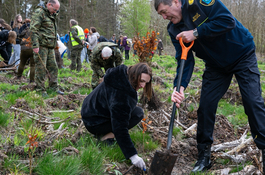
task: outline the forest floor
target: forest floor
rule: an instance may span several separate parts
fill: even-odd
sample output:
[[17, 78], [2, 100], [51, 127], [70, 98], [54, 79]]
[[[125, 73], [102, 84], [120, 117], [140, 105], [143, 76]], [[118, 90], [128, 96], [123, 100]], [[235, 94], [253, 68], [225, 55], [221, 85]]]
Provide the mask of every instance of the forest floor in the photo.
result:
[[[171, 174], [189, 174], [195, 164], [197, 157], [196, 127], [191, 132], [185, 133], [185, 130], [197, 123], [197, 108], [199, 103], [200, 93], [199, 87], [201, 80], [193, 80], [195, 93], [186, 95], [183, 105], [179, 110], [179, 122], [182, 125], [174, 124], [182, 131], [172, 137], [171, 153], [176, 154], [177, 158]], [[68, 89], [66, 95], [56, 95], [50, 98], [44, 99], [45, 105], [38, 105], [34, 108], [23, 98], [15, 99], [14, 104], [4, 109], [5, 113], [9, 113], [14, 115], [14, 120], [8, 125], [8, 129], [4, 128], [0, 130], [2, 135], [9, 135], [14, 138], [15, 130], [19, 127], [18, 123], [24, 115], [19, 114], [26, 111], [29, 113], [42, 116], [39, 120], [43, 122], [41, 126], [44, 132], [51, 132], [47, 129], [53, 123], [46, 119], [55, 111], [61, 110], [68, 111], [77, 111], [79, 110], [86, 95], [73, 93], [74, 89]], [[149, 123], [146, 132], [151, 134], [153, 140], [158, 142], [161, 146], [159, 150], [166, 153], [167, 136], [169, 121], [172, 111], [172, 103], [168, 102], [168, 93], [163, 93], [167, 87], [164, 82], [173, 80], [173, 76], [167, 80], [156, 73], [154, 80], [154, 84], [160, 87], [160, 91], [157, 93], [157, 97], [160, 102], [156, 110], [149, 109], [153, 107], [147, 105], [143, 106], [148, 112], [145, 123]], [[211, 158], [213, 166], [204, 174], [224, 174], [219, 170], [230, 168], [230, 173], [242, 171], [246, 165], [254, 165], [254, 170], [250, 173], [255, 174], [259, 174], [260, 162], [255, 161], [261, 156], [253, 141], [250, 141], [240, 151], [232, 153], [232, 156], [242, 155], [244, 157], [238, 162], [234, 162], [235, 159], [221, 156], [226, 152], [237, 146], [218, 151], [212, 151], [212, 156]], [[227, 118], [228, 116], [217, 114], [215, 124], [214, 132], [213, 136], [214, 142], [212, 146], [237, 140], [241, 138], [245, 131], [250, 135], [250, 129], [248, 124], [238, 126], [234, 126]], [[19, 91], [28, 91], [34, 88], [34, 83], [28, 84], [28, 79], [24, 78], [20, 81], [14, 79], [16, 73], [8, 72], [0, 73], [0, 82], [4, 84], [19, 85]], [[16, 146], [11, 142], [2, 142], [0, 146], [0, 163], [10, 155], [13, 154], [20, 155], [25, 158], [24, 146]], [[64, 130], [63, 137], [67, 137], [75, 144], [79, 138], [88, 133], [85, 127], [79, 127], [82, 120], [79, 113], [78, 117], [69, 119], [70, 124], [78, 129], [73, 133]], [[237, 86], [232, 83], [231, 87], [224, 96], [223, 99], [228, 101], [232, 105], [238, 105], [242, 104], [239, 90]], [[46, 139], [39, 142], [34, 154], [41, 156], [46, 149], [51, 147], [50, 138], [55, 136], [50, 133], [47, 133]], [[149, 169], [156, 150], [148, 152], [142, 151], [143, 147], [136, 144], [136, 149], [141, 152], [142, 157], [146, 160], [147, 169]], [[118, 163], [118, 171], [124, 173], [130, 168], [126, 162]], [[126, 174], [144, 174], [139, 169], [134, 167]], [[83, 83], [75, 83], [75, 88], [89, 88], [89, 83]], [[73, 82], [68, 76], [60, 79], [60, 84], [65, 84]], [[0, 174], [9, 174], [10, 171], [0, 166]], [[5, 98], [2, 98], [0, 107], [3, 109], [3, 103], [8, 103]], [[167, 69], [160, 66], [156, 69]], [[143, 129], [140, 123], [137, 128]], [[114, 174], [112, 171], [106, 174]], [[194, 110], [190, 109], [193, 104]], [[11, 91], [8, 93], [15, 93], [15, 91]], [[67, 152], [74, 152], [73, 149]], [[3, 97], [7, 95], [7, 94], [1, 96]], [[248, 174], [247, 172], [242, 174]]]

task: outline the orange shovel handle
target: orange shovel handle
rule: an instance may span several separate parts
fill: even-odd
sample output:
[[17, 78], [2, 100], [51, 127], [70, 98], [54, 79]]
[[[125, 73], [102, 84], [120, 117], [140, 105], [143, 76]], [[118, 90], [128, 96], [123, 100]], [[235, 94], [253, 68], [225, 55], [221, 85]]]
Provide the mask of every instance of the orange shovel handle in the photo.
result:
[[182, 37], [180, 37], [179, 40], [180, 46], [181, 44], [182, 50], [181, 59], [182, 59], [186, 60], [187, 58], [188, 52], [193, 45], [194, 43], [194, 41], [192, 41], [190, 45], [187, 47], [185, 46], [183, 42]]

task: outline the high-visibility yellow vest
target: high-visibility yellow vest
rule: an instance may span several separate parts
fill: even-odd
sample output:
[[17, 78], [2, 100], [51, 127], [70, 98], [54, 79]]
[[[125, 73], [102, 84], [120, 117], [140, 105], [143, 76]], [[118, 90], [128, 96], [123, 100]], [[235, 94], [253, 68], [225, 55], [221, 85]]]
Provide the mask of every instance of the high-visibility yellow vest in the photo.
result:
[[[72, 25], [72, 29], [74, 26], [76, 28], [78, 32], [78, 36], [80, 40], [84, 40], [84, 38], [85, 38], [83, 29], [79, 26], [77, 25], [73, 26]], [[75, 40], [73, 37], [71, 31], [70, 33], [70, 37], [72, 45], [73, 46], [79, 45], [80, 44], [76, 41]]]

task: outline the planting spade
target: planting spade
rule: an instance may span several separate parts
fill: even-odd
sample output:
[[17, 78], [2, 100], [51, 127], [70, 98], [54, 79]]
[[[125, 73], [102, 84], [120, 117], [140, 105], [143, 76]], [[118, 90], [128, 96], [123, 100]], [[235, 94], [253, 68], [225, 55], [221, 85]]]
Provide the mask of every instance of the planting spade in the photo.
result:
[[[156, 151], [149, 170], [147, 175], [170, 175], [174, 166], [177, 156], [176, 154], [172, 154], [170, 149], [172, 141], [172, 135], [175, 117], [176, 109], [176, 104], [174, 101], [171, 117], [168, 134], [167, 147], [167, 149], [165, 153], [164, 153], [160, 151]], [[180, 90], [180, 86], [182, 78], [185, 61], [187, 57], [188, 52], [195, 42], [193, 40], [190, 45], [187, 47], [183, 44], [182, 38], [179, 38], [179, 42], [182, 48], [181, 62], [179, 71], [176, 90], [179, 92]]]

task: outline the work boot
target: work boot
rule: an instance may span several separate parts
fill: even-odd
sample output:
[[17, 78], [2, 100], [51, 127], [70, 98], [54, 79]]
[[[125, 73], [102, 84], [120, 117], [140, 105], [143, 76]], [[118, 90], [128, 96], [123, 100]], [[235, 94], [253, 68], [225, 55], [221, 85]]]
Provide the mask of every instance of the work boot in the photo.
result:
[[64, 95], [64, 92], [63, 92], [59, 90], [58, 89], [57, 94]]
[[211, 168], [212, 164], [211, 163], [210, 156], [211, 158], [211, 145], [204, 145], [200, 144], [197, 146], [198, 150], [198, 159], [192, 171], [193, 173], [200, 172], [201, 172], [210, 168]]
[[263, 168], [263, 172], [261, 173], [265, 174], [265, 149], [264, 149], [260, 152], [262, 152], [262, 156]]

